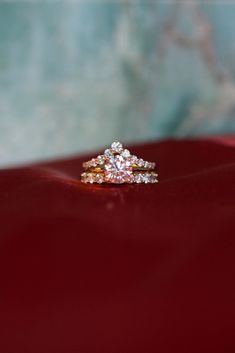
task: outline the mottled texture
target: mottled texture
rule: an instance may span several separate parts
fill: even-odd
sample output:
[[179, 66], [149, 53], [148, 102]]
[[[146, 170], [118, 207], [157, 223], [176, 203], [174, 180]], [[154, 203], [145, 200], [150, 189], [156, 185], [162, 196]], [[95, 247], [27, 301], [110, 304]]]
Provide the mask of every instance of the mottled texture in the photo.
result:
[[154, 1], [69, 1], [6, 2], [0, 2], [0, 165], [72, 153], [108, 144], [116, 138], [122, 141], [153, 139], [171, 135], [181, 136], [235, 131], [235, 44], [234, 40], [235, 22], [235, 4], [216, 3], [210, 2], [206, 4], [201, 3], [188, 5]]

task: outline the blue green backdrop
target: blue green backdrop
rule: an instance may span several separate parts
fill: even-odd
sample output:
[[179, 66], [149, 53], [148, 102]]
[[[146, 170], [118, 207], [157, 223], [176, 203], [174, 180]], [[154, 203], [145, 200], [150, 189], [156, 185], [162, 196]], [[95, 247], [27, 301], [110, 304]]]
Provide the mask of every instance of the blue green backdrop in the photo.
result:
[[0, 166], [15, 163], [79, 152], [109, 144], [114, 139], [125, 141], [138, 141], [173, 136], [177, 137], [218, 133], [229, 133], [235, 130], [235, 2], [163, 1], [112, 0], [108, 1], [91, 0], [57, 1], [0, 1]]

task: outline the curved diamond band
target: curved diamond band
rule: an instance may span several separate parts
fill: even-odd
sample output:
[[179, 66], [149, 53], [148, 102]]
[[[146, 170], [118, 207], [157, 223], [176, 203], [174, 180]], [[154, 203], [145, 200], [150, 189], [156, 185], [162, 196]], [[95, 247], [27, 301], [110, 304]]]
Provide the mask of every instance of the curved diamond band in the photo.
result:
[[155, 169], [155, 163], [146, 161], [133, 155], [126, 149], [125, 150], [120, 142], [113, 142], [110, 149], [106, 149], [103, 155], [100, 155], [96, 158], [94, 158], [87, 162], [83, 163], [84, 172], [81, 175], [81, 181], [85, 183], [110, 183], [114, 184], [133, 183], [157, 183], [157, 176]]

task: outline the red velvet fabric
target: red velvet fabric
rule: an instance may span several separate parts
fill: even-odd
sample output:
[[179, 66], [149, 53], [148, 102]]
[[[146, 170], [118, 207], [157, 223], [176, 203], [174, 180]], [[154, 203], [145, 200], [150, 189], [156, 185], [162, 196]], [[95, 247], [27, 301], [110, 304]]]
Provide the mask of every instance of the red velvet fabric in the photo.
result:
[[0, 347], [0, 353], [201, 353], [235, 353], [235, 136], [193, 140], [167, 141], [136, 146], [131, 151], [148, 160], [157, 162], [160, 182], [155, 185], [94, 186], [81, 184], [78, 180], [82, 162], [87, 157], [64, 160], [29, 167], [0, 171]]

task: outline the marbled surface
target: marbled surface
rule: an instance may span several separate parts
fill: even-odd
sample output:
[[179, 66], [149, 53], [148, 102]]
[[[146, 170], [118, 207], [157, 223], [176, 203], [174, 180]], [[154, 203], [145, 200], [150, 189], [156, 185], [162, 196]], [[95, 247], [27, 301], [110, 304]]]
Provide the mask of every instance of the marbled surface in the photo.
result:
[[0, 167], [9, 164], [79, 152], [108, 144], [115, 139], [126, 141], [153, 139], [172, 136], [176, 137], [230, 132], [235, 130], [235, 2], [193, 2], [116, 0], [102, 1], [96, 0], [78, 1], [0, 1]]

